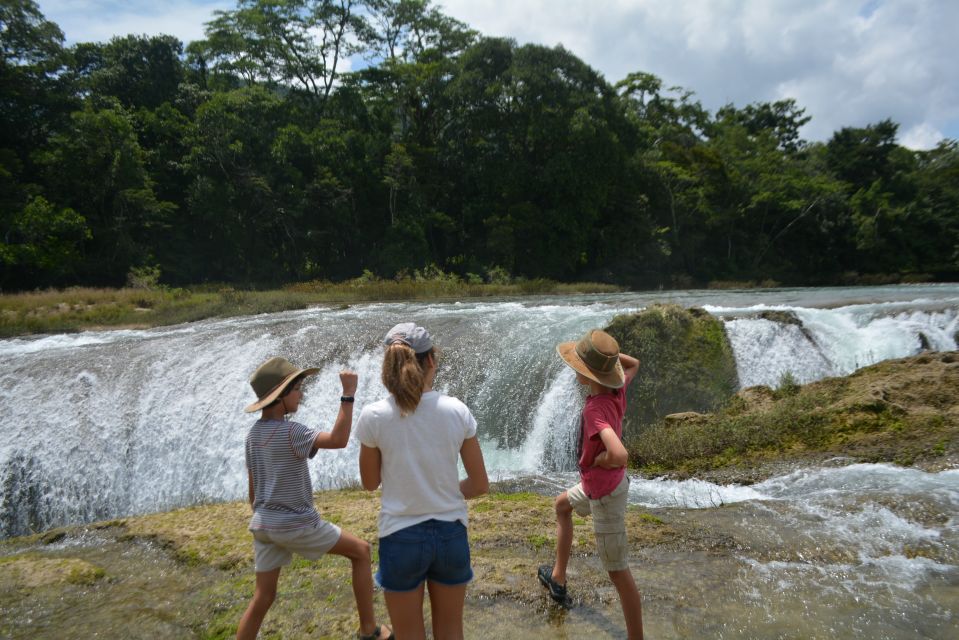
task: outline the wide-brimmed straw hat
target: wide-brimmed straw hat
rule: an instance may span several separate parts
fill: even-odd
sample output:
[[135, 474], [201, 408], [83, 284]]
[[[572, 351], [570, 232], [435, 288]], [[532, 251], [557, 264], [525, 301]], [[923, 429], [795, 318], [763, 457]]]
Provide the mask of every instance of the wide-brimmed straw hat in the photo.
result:
[[250, 378], [250, 384], [259, 399], [245, 408], [244, 412], [251, 412], [259, 410], [269, 405], [280, 396], [289, 384], [302, 374], [307, 376], [316, 374], [320, 368], [298, 368], [283, 357], [273, 357], [259, 366]]
[[557, 352], [567, 365], [584, 376], [606, 387], [617, 389], [623, 387], [625, 383], [625, 377], [622, 365], [619, 360], [619, 346], [616, 340], [606, 332], [598, 329], [591, 329], [581, 340], [560, 343], [556, 348]]

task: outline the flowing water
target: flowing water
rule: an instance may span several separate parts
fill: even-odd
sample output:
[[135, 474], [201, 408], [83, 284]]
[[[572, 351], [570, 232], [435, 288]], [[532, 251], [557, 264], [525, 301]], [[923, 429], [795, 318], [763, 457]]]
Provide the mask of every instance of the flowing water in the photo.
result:
[[[8, 423], [0, 442], [0, 538], [46, 528], [246, 496], [243, 440], [252, 418], [241, 409], [253, 399], [246, 379], [258, 363], [277, 353], [322, 369], [308, 386], [297, 420], [331, 426], [338, 407], [338, 370], [347, 366], [360, 373], [357, 408], [386, 394], [379, 380], [380, 338], [391, 325], [409, 319], [429, 327], [442, 353], [437, 387], [464, 400], [475, 413], [491, 480], [535, 479], [549, 489], [565, 486], [573, 477], [572, 451], [580, 394], [572, 374], [555, 355], [554, 344], [658, 301], [703, 307], [724, 321], [735, 353], [741, 385], [777, 385], [786, 372], [801, 383], [846, 373], [875, 362], [931, 350], [956, 350], [959, 330], [959, 284], [863, 288], [664, 292], [454, 303], [370, 304], [341, 309], [320, 308], [141, 331], [109, 331], [0, 341], [0, 404]], [[649, 622], [659, 620], [658, 637], [834, 637], [955, 638], [959, 613], [959, 471], [929, 473], [878, 465], [857, 465], [844, 468], [809, 469], [748, 487], [634, 478], [630, 501], [676, 518], [691, 518], [713, 531], [742, 542], [743, 554], [734, 558], [688, 553], [636, 563], [637, 580], [645, 586]], [[314, 488], [336, 488], [356, 481], [358, 444], [354, 441], [343, 451], [323, 453], [322, 465], [312, 465]], [[655, 613], [659, 583], [685, 589], [685, 604]], [[571, 635], [580, 623], [595, 631], [604, 625], [579, 611], [551, 631]], [[802, 325], [760, 317], [771, 310], [792, 312]]]

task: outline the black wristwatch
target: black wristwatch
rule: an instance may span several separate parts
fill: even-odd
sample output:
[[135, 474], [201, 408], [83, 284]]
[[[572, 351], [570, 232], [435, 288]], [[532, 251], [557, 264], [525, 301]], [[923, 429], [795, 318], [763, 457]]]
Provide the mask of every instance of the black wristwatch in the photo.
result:
[[353, 403], [355, 399], [354, 396], [341, 396], [340, 401], [340, 402]]

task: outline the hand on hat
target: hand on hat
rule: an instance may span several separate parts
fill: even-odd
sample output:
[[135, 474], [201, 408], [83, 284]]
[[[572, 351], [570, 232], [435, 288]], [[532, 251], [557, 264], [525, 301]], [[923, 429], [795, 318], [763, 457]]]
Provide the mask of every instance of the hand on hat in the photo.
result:
[[354, 396], [357, 388], [358, 380], [358, 376], [353, 370], [344, 370], [339, 373], [344, 396]]

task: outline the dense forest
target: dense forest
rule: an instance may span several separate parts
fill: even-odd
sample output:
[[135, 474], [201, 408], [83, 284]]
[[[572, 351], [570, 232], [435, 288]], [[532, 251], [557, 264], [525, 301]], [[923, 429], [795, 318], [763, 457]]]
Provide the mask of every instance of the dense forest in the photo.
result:
[[314, 279], [339, 280], [373, 274], [386, 279], [430, 268], [474, 282], [508, 278], [605, 281], [634, 287], [691, 286], [717, 280], [817, 284], [890, 279], [959, 279], [959, 145], [950, 139], [925, 152], [897, 145], [897, 123], [890, 120], [837, 130], [827, 142], [805, 142], [799, 132], [809, 118], [793, 100], [724, 107], [711, 114], [690, 91], [638, 70], [613, 84], [567, 50], [481, 35], [424, 0], [241, 0], [205, 25], [205, 40], [183, 43], [171, 36], [127, 35], [102, 43], [64, 44], [64, 33], [31, 0], [0, 0], [0, 289], [7, 291], [71, 285], [123, 285], [133, 273], [153, 273], [164, 284], [228, 283], [254, 287]]

